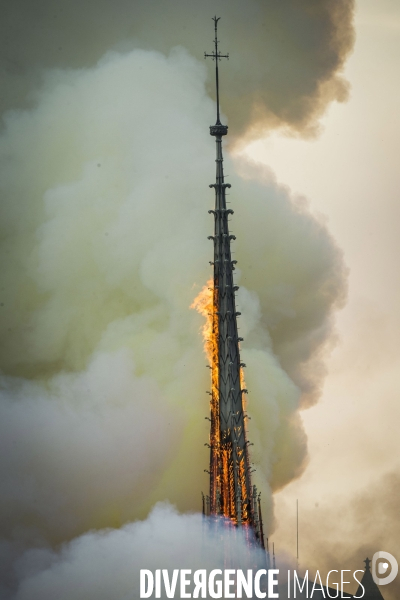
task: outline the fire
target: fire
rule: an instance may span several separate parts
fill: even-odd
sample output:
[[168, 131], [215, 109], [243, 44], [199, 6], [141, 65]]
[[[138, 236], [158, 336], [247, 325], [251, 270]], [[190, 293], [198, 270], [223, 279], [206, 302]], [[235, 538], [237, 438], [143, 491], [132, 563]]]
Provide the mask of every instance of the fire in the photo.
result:
[[[210, 431], [210, 473], [211, 477], [210, 498], [211, 513], [222, 514], [237, 523], [236, 502], [234, 484], [234, 466], [232, 460], [232, 443], [226, 439], [221, 439], [219, 407], [219, 352], [218, 343], [219, 333], [218, 308], [218, 289], [214, 285], [214, 280], [209, 280], [189, 307], [198, 311], [205, 318], [205, 322], [201, 329], [204, 342], [204, 351], [207, 357], [211, 371], [211, 383], [212, 389], [210, 405], [211, 426]], [[243, 506], [241, 517], [242, 524], [248, 522], [250, 516], [247, 509], [246, 471], [250, 470], [247, 453], [240, 452], [238, 458], [237, 473], [240, 483]], [[245, 389], [244, 373], [242, 367], [240, 371], [241, 389]]]
[[[211, 480], [213, 484], [210, 491], [210, 496], [211, 508], [213, 512], [218, 511], [218, 506], [221, 489], [221, 451], [220, 428], [219, 405], [219, 360], [218, 343], [219, 329], [218, 316], [216, 308], [218, 305], [218, 290], [215, 288], [213, 280], [209, 280], [195, 299], [190, 307], [198, 311], [201, 315], [205, 317], [205, 323], [202, 328], [202, 332], [204, 343], [204, 350], [207, 357], [211, 371], [211, 385], [212, 389], [211, 393], [210, 410], [211, 419], [210, 438], [210, 466]], [[228, 479], [225, 467], [223, 466], [222, 473], [222, 477], [224, 481]]]
[[219, 398], [218, 383], [219, 374], [218, 359], [218, 319], [214, 307], [216, 304], [216, 298], [214, 298], [214, 282], [210, 279], [203, 288], [190, 306], [190, 308], [197, 310], [201, 315], [205, 317], [205, 323], [201, 329], [204, 342], [204, 350], [212, 371], [212, 395], [217, 399]]

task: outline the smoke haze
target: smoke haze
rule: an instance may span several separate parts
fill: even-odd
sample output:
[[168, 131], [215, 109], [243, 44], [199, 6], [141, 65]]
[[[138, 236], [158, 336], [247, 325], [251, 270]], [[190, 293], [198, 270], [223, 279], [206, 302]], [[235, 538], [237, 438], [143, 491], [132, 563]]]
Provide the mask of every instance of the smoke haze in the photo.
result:
[[[190, 520], [197, 536], [198, 517], [177, 516], [173, 511], [125, 529], [84, 536], [54, 555], [51, 548], [93, 530], [120, 526], [145, 517], [158, 500], [169, 500], [182, 511], [198, 511], [201, 489], [207, 490], [206, 465], [208, 371], [199, 332], [203, 319], [188, 307], [210, 275], [211, 246], [207, 238], [213, 226], [207, 211], [213, 204], [213, 195], [206, 185], [214, 180], [213, 143], [206, 127], [216, 119], [214, 105], [207, 92], [207, 68], [181, 47], [166, 54], [142, 49], [108, 53], [93, 67], [47, 70], [40, 87], [30, 96], [31, 108], [6, 112], [0, 147], [2, 285], [0, 303], [2, 389], [0, 409], [2, 553], [7, 557], [4, 596], [33, 599], [61, 597], [62, 582], [72, 578], [74, 565], [82, 565], [80, 553], [91, 554], [99, 539], [106, 545], [105, 556], [113, 555], [121, 539], [121, 563], [127, 565], [130, 542], [133, 554], [154, 552], [152, 536], [135, 537], [142, 526], [169, 540]], [[332, 312], [344, 303], [346, 274], [342, 257], [323, 222], [311, 215], [305, 202], [277, 184], [271, 172], [226, 156], [226, 171], [232, 184], [233, 230], [236, 236], [238, 303], [249, 400], [249, 438], [254, 444], [255, 481], [263, 494], [266, 529], [273, 529], [272, 493], [302, 473], [307, 459], [306, 441], [298, 410], [301, 401], [308, 404], [316, 400], [323, 377], [323, 353], [332, 335]], [[65, 598], [89, 598], [96, 590], [84, 592], [66, 588]], [[94, 557], [84, 573], [99, 572], [103, 558]], [[169, 543], [159, 544], [160, 562], [171, 552]], [[116, 598], [105, 588], [95, 597]], [[304, 116], [286, 122], [301, 124]]]
[[[348, 85], [341, 75], [342, 66], [354, 43], [353, 21], [354, 0], [310, 0], [278, 2], [271, 0], [204, 0], [200, 3], [193, 0], [114, 0], [60, 0], [55, 3], [50, 0], [16, 0], [2, 9], [0, 25], [1, 86], [3, 90], [0, 109], [27, 105], [30, 89], [40, 76], [40, 67], [92, 67], [107, 50], [138, 47], [166, 52], [180, 44], [201, 59], [205, 50], [212, 51], [213, 27], [210, 17], [216, 13], [221, 19], [221, 50], [231, 53], [232, 62], [223, 74], [222, 103], [235, 129], [235, 135], [250, 128], [251, 135], [260, 135], [260, 128], [285, 125], [296, 131], [312, 131], [325, 107], [333, 100], [343, 101], [347, 96]], [[214, 93], [212, 71], [208, 88]]]
[[[319, 569], [323, 578], [332, 569], [363, 569], [365, 557], [372, 558], [373, 553], [382, 548], [398, 557], [400, 533], [398, 517], [398, 505], [400, 494], [400, 477], [397, 469], [376, 476], [374, 480], [360, 489], [358, 493], [345, 498], [339, 493], [331, 494], [320, 502], [301, 507], [300, 544], [302, 556], [307, 556], [307, 563], [300, 561], [301, 569], [310, 569], [312, 573]], [[380, 589], [386, 600], [399, 598], [400, 587], [398, 577], [392, 583]], [[283, 520], [279, 520], [280, 525], [289, 539], [293, 537], [290, 525]], [[346, 589], [355, 594], [358, 586], [354, 584]], [[321, 535], [305, 535], [312, 530], [321, 532]]]

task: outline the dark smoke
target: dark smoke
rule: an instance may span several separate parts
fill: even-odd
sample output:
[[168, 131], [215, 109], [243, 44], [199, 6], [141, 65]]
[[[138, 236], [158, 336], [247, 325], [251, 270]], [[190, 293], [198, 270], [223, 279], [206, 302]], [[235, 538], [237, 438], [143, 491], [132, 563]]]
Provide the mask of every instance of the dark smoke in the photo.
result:
[[[41, 67], [76, 68], [93, 65], [112, 46], [119, 49], [137, 47], [168, 52], [173, 46], [182, 45], [198, 58], [212, 49], [213, 29], [212, 17], [216, 12], [222, 19], [220, 25], [221, 50], [230, 51], [232, 60], [223, 71], [222, 105], [236, 134], [255, 127], [288, 126], [295, 131], [310, 132], [327, 104], [333, 100], [343, 101], [347, 94], [347, 84], [340, 72], [354, 42], [353, 19], [354, 0], [232, 0], [112, 0], [34, 0], [16, 0], [7, 3], [3, 0], [0, 23], [0, 111], [25, 106], [30, 103], [29, 90], [38, 82]], [[212, 90], [213, 79], [210, 72], [209, 85]]]

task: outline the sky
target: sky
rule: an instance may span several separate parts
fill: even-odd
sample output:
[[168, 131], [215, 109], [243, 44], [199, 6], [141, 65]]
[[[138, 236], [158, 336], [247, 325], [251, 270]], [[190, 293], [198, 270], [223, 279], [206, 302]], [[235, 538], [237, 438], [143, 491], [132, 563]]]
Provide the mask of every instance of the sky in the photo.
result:
[[[285, 136], [283, 132], [274, 132], [265, 139], [254, 143], [245, 150], [252, 158], [270, 165], [280, 181], [285, 182], [293, 192], [306, 197], [312, 209], [325, 216], [330, 230], [341, 247], [348, 270], [348, 303], [337, 316], [338, 341], [327, 362], [328, 373], [320, 402], [302, 414], [309, 443], [310, 461], [304, 475], [275, 496], [278, 526], [274, 536], [276, 545], [295, 552], [296, 499], [299, 499], [300, 564], [309, 564], [315, 550], [307, 539], [317, 530], [323, 542], [325, 522], [337, 528], [337, 543], [343, 553], [352, 533], [347, 514], [350, 506], [364, 500], [353, 516], [363, 513], [370, 517], [357, 526], [364, 529], [365, 551], [370, 554], [375, 550], [369, 544], [370, 523], [381, 518], [389, 498], [398, 503], [399, 488], [393, 483], [399, 472], [399, 444], [397, 430], [399, 416], [399, 317], [400, 283], [398, 272], [400, 206], [399, 202], [400, 174], [398, 166], [400, 151], [400, 82], [398, 69], [400, 53], [400, 9], [397, 3], [362, 0], [358, 3], [355, 17], [356, 37], [354, 52], [347, 62], [344, 72], [351, 85], [349, 101], [342, 104], [332, 104], [321, 121], [321, 130], [316, 139], [306, 140]], [[388, 522], [381, 540], [395, 556], [399, 552], [398, 532], [392, 536]]]
[[[133, 588], [132, 567], [163, 564], [173, 569], [173, 558], [190, 567], [198, 562], [199, 519], [200, 489], [207, 489], [205, 391], [209, 385], [200, 332], [203, 318], [188, 307], [210, 277], [210, 232], [208, 184], [214, 176], [214, 144], [207, 131], [215, 115], [212, 69], [201, 57], [212, 41], [212, 22], [203, 20], [203, 10], [223, 12], [221, 49], [231, 53], [231, 60], [221, 66], [222, 112], [230, 127], [224, 154], [235, 213], [232, 224], [236, 237], [238, 298], [251, 420], [249, 426], [256, 483], [262, 492], [265, 524], [281, 565], [292, 564], [296, 548], [296, 504], [299, 500], [300, 566], [308, 569], [362, 568], [364, 558], [382, 549], [400, 558], [398, 514], [400, 487], [397, 426], [399, 378], [397, 342], [399, 326], [398, 227], [399, 86], [400, 10], [395, 1], [358, 0], [353, 19], [353, 2], [271, 2], [207, 1], [207, 6], [175, 0], [168, 3], [118, 0], [118, 10], [107, 1], [59, 2], [18, 0], [6, 9], [1, 24], [1, 121], [0, 150], [2, 290], [0, 322], [2, 483], [0, 552], [4, 563], [0, 593], [6, 600], [77, 600], [126, 598]], [[209, 535], [209, 561], [221, 561], [214, 537]], [[396, 581], [383, 592], [388, 600], [399, 594]], [[236, 540], [238, 557], [244, 549], [241, 539]]]

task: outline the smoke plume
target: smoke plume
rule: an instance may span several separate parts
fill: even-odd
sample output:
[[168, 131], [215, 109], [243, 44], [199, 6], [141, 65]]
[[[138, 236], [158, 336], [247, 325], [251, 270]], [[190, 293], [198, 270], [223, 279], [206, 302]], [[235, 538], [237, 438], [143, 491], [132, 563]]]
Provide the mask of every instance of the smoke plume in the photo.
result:
[[[38, 66], [78, 68], [93, 66], [108, 49], [135, 48], [153, 49], [165, 52], [180, 44], [200, 60], [205, 50], [212, 51], [213, 31], [212, 17], [216, 12], [221, 18], [221, 50], [232, 53], [229, 68], [223, 71], [222, 102], [237, 135], [245, 130], [253, 136], [260, 134], [260, 128], [285, 125], [295, 131], [311, 131], [327, 104], [333, 100], [343, 101], [347, 96], [347, 84], [341, 74], [344, 61], [352, 49], [354, 38], [352, 19], [355, 0], [286, 0], [278, 2], [274, 0], [204, 0], [200, 2], [193, 0], [75, 0], [36, 0], [34, 4], [28, 0], [15, 0], [3, 7], [0, 25], [0, 65], [2, 93], [0, 109], [27, 105], [31, 88], [41, 75]], [[209, 88], [213, 94], [212, 64], [210, 65]]]
[[[206, 185], [214, 180], [214, 145], [206, 127], [215, 119], [214, 105], [206, 90], [206, 67], [179, 47], [166, 55], [153, 51], [108, 52], [94, 68], [48, 70], [29, 110], [6, 112], [0, 147], [2, 285], [0, 303], [2, 386], [0, 412], [2, 553], [7, 557], [5, 593], [21, 598], [92, 598], [85, 581], [95, 581], [96, 598], [124, 598], [123, 579], [132, 575], [132, 554], [155, 552], [153, 542], [160, 535], [165, 542], [156, 546], [161, 563], [170, 552], [171, 532], [198, 518], [169, 515], [114, 531], [86, 534], [54, 555], [51, 548], [94, 529], [113, 528], [146, 516], [157, 500], [169, 500], [182, 511], [199, 510], [202, 490], [206, 491], [207, 395], [209, 380], [200, 332], [202, 317], [188, 307], [210, 275], [211, 246], [209, 240], [213, 195]], [[298, 411], [301, 395], [309, 402], [317, 396], [323, 370], [321, 353], [331, 333], [332, 311], [344, 301], [345, 275], [341, 255], [323, 224], [310, 214], [305, 203], [277, 184], [270, 172], [227, 158], [226, 171], [232, 184], [233, 229], [236, 241], [238, 298], [249, 401], [249, 438], [254, 444], [255, 481], [262, 491], [266, 529], [273, 527], [271, 493], [301, 473], [306, 461], [306, 441]], [[102, 588], [103, 577], [89, 576], [102, 570], [104, 556], [114, 556], [111, 567], [117, 575], [122, 568], [120, 595]], [[81, 577], [84, 591], [60, 592], [64, 581]]]
[[[257, 561], [265, 568], [265, 558], [259, 550], [254, 549], [249, 553], [244, 537], [233, 529], [223, 530], [223, 524], [212, 530], [208, 530], [200, 515], [180, 515], [169, 505], [158, 504], [154, 509], [147, 520], [126, 525], [120, 529], [88, 533], [67, 544], [57, 553], [48, 548], [32, 549], [19, 559], [16, 567], [21, 583], [15, 600], [49, 600], [55, 598], [62, 600], [108, 600], [112, 598], [139, 598], [139, 579], [136, 574], [142, 569], [169, 569], [170, 576], [175, 568], [195, 570], [201, 568], [211, 571], [216, 568], [223, 569], [226, 557], [222, 543], [224, 539], [231, 554], [231, 568], [253, 568]], [[179, 581], [175, 596], [179, 596]], [[163, 592], [161, 597], [166, 598]]]

